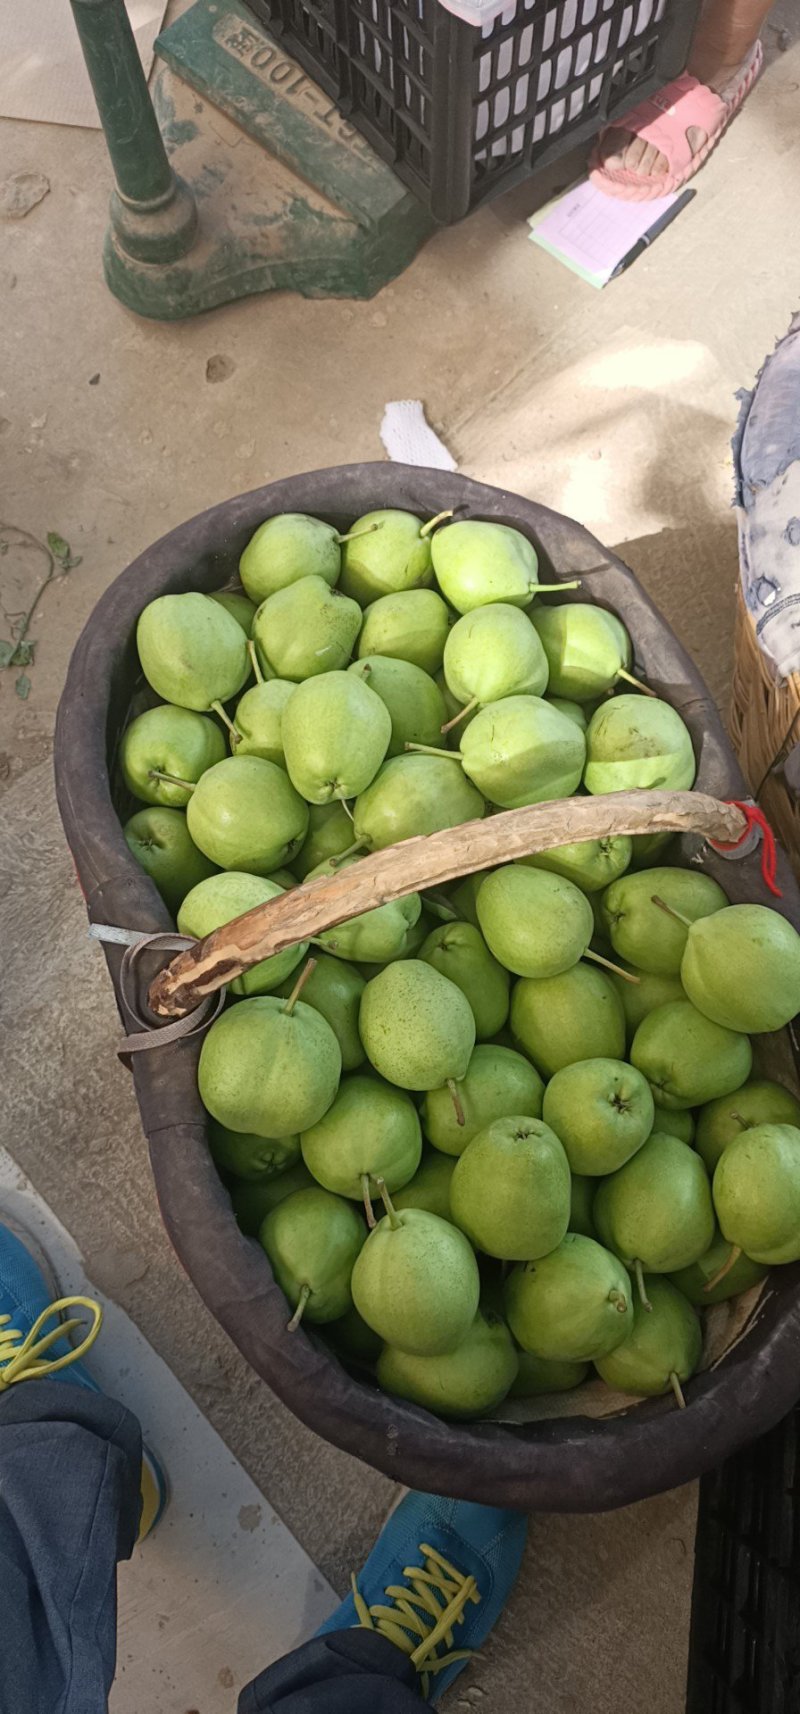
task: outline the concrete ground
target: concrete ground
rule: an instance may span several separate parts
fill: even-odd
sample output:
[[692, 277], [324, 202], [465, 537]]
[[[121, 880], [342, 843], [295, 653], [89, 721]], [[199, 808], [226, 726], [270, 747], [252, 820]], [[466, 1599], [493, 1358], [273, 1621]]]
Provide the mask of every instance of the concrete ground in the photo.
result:
[[[245, 301], [189, 323], [167, 326], [138, 322], [106, 293], [99, 264], [110, 177], [100, 133], [6, 122], [2, 127], [4, 172], [45, 171], [51, 192], [24, 220], [4, 225], [0, 272], [6, 348], [0, 382], [4, 520], [37, 536], [57, 529], [83, 563], [47, 593], [35, 618], [36, 657], [28, 700], [15, 696], [12, 673], [0, 681], [0, 847], [5, 1065], [2, 1142], [71, 1232], [97, 1285], [126, 1309], [317, 1564], [339, 1589], [364, 1554], [392, 1493], [386, 1480], [313, 1438], [270, 1395], [209, 1317], [177, 1265], [160, 1227], [129, 1079], [116, 1060], [117, 1024], [100, 954], [86, 941], [84, 915], [55, 811], [50, 775], [53, 717], [73, 641], [103, 588], [138, 551], [174, 524], [219, 499], [285, 473], [340, 461], [382, 457], [378, 428], [386, 400], [420, 397], [465, 472], [536, 497], [577, 517], [627, 558], [696, 657], [722, 705], [727, 698], [737, 557], [728, 450], [737, 388], [748, 385], [796, 306], [799, 245], [792, 216], [800, 161], [800, 27], [791, 0], [779, 0], [766, 33], [767, 71], [697, 183], [698, 196], [656, 247], [604, 293], [594, 292], [529, 243], [525, 220], [544, 192], [529, 184], [430, 241], [404, 276], [370, 302], [307, 302], [287, 294]], [[502, 1627], [471, 1679], [494, 1713], [562, 1714], [591, 1705], [599, 1714], [677, 1714], [682, 1709], [695, 1495], [689, 1489], [612, 1516], [534, 1519], [525, 1573]], [[17, 611], [40, 573], [33, 551], [14, 545], [0, 561], [3, 609]]]

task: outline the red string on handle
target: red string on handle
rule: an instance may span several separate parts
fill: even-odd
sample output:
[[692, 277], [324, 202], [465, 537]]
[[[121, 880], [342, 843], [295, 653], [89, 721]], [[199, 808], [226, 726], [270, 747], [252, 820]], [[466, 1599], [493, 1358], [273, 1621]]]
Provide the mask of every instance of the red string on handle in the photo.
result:
[[738, 849], [752, 834], [756, 829], [761, 839], [761, 871], [764, 882], [769, 891], [776, 897], [781, 898], [783, 894], [777, 883], [777, 849], [773, 831], [764, 813], [757, 805], [737, 800], [725, 800], [739, 809], [746, 819], [747, 824], [740, 838], [733, 842], [709, 840], [712, 847], [722, 852], [732, 852]]

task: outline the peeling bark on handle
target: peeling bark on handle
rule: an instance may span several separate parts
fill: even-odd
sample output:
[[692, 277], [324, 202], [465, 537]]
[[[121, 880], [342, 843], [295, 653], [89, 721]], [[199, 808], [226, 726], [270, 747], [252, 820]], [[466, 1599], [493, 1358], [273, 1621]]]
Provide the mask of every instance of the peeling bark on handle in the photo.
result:
[[177, 956], [152, 982], [148, 1001], [156, 1015], [175, 1018], [193, 1009], [203, 998], [263, 960], [353, 916], [400, 897], [558, 845], [608, 836], [665, 832], [694, 833], [732, 844], [740, 838], [746, 826], [745, 817], [735, 807], [698, 792], [641, 791], [559, 800], [499, 814], [386, 848], [327, 878], [322, 877], [247, 912]]

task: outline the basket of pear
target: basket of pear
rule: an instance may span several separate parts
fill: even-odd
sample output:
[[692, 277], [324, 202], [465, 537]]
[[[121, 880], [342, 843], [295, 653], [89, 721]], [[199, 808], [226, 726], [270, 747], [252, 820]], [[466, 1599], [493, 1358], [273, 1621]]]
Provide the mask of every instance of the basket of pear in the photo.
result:
[[415, 1487], [528, 1508], [586, 1510], [622, 1504], [693, 1478], [778, 1419], [797, 1395], [800, 1312], [800, 1120], [791, 1027], [800, 1006], [800, 898], [783, 854], [756, 847], [741, 780], [712, 702], [687, 655], [625, 566], [576, 524], [533, 503], [441, 472], [378, 464], [295, 477], [214, 508], [158, 541], [108, 590], [77, 644], [59, 713], [55, 765], [61, 815], [94, 923], [128, 931], [136, 952], [106, 945], [161, 1208], [174, 1246], [205, 1301], [274, 1392], [322, 1436]]

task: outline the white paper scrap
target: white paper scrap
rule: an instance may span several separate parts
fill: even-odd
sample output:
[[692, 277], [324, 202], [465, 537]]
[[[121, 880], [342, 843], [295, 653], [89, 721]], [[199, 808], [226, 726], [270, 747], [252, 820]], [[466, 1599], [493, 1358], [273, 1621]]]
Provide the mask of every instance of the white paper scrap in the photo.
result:
[[449, 451], [427, 422], [422, 402], [417, 400], [387, 402], [380, 430], [380, 438], [391, 461], [455, 472], [458, 466]]

